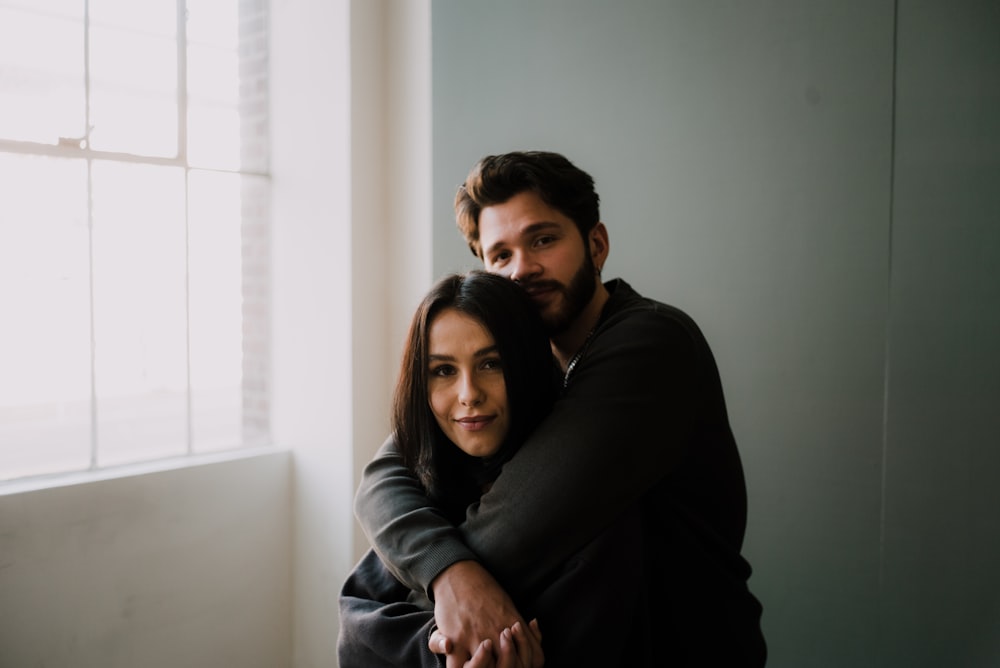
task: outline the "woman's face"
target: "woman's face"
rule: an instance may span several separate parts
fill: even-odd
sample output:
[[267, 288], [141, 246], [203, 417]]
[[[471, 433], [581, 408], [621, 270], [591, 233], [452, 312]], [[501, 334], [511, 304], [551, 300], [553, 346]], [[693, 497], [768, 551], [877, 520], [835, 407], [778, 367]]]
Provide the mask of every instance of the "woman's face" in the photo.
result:
[[494, 339], [480, 321], [455, 309], [449, 308], [440, 312], [432, 321], [428, 335], [429, 354], [428, 393], [431, 410], [444, 434], [463, 451], [475, 457], [490, 456], [499, 450], [509, 430], [510, 419], [503, 370]]

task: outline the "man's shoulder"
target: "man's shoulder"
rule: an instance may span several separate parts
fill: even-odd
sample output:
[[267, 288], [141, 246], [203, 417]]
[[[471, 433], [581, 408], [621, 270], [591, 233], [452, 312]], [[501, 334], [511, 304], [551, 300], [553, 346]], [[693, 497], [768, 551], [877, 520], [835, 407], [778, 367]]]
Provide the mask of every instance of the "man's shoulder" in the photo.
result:
[[[600, 378], [600, 386], [594, 391], [604, 397], [608, 383], [614, 382], [627, 384], [629, 394], [647, 390], [657, 396], [672, 392], [683, 379], [702, 374], [706, 364], [712, 364], [712, 356], [706, 340], [693, 320], [681, 309], [641, 295], [622, 279], [607, 282], [609, 297], [586, 354], [582, 358], [577, 371], [580, 380], [587, 378]], [[652, 386], [643, 385], [642, 380], [655, 379]], [[663, 378], [673, 378], [677, 383], [663, 382]]]
[[679, 308], [640, 294], [622, 278], [610, 280], [606, 285], [610, 295], [601, 318], [601, 329], [620, 328], [634, 330], [655, 329], [681, 330], [696, 334], [701, 339], [700, 330], [692, 318], [685, 312]]

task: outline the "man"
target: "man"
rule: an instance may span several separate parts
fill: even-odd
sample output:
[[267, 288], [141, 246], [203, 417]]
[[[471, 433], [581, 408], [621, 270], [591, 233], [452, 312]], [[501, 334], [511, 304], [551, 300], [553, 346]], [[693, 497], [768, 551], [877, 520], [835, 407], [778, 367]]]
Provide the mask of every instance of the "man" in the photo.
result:
[[[740, 555], [746, 519], [746, 494], [742, 467], [728, 421], [720, 379], [711, 351], [694, 322], [679, 310], [642, 297], [620, 278], [603, 284], [600, 275], [610, 249], [592, 178], [560, 155], [541, 151], [484, 157], [473, 169], [455, 199], [458, 226], [488, 271], [504, 275], [522, 286], [535, 301], [550, 331], [552, 351], [562, 370], [563, 395], [551, 414], [506, 465], [494, 485], [458, 528], [441, 519], [399, 460], [390, 439], [366, 470], [356, 497], [356, 513], [380, 557], [401, 582], [426, 592], [434, 602], [438, 629], [430, 638], [431, 650], [447, 654], [448, 667], [462, 665], [484, 641], [525, 620], [515, 603], [543, 597], [573, 556], [628, 516], [640, 516], [641, 544], [628, 548], [641, 552], [641, 583], [645, 590], [640, 629], [626, 639], [603, 636], [593, 627], [593, 645], [621, 642], [618, 665], [694, 665], [763, 666], [766, 652], [759, 624], [761, 607], [745, 586], [751, 569]], [[539, 619], [544, 644], [547, 626], [589, 622], [588, 609], [575, 604], [562, 618]], [[591, 606], [608, 604], [598, 594]], [[608, 571], [608, 582], [624, 575]], [[560, 660], [546, 648], [546, 659]]]

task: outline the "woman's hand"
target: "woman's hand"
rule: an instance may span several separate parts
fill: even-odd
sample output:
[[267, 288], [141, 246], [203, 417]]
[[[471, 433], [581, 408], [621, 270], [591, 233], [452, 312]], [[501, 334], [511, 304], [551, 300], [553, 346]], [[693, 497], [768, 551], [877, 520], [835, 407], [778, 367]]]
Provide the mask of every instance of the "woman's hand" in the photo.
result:
[[517, 623], [510, 629], [506, 629], [502, 632], [499, 640], [500, 648], [496, 668], [542, 668], [544, 664], [544, 656], [541, 646], [541, 635], [537, 620], [532, 620], [529, 624], [527, 630], [521, 623]]

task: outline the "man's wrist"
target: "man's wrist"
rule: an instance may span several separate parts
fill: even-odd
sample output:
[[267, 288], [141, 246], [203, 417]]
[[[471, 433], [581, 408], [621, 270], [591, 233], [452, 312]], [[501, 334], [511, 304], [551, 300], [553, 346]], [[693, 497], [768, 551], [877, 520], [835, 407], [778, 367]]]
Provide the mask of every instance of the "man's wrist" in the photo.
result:
[[428, 586], [427, 594], [431, 601], [435, 601], [437, 588], [454, 588], [455, 579], [460, 579], [476, 570], [481, 570], [482, 566], [477, 561], [470, 559], [463, 559], [451, 563], [442, 569], [431, 581]]

